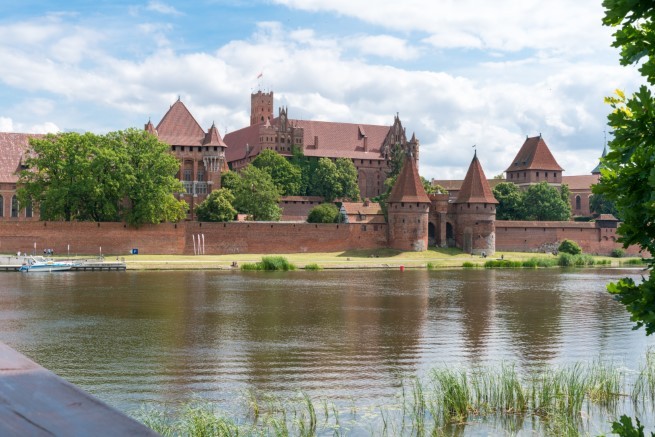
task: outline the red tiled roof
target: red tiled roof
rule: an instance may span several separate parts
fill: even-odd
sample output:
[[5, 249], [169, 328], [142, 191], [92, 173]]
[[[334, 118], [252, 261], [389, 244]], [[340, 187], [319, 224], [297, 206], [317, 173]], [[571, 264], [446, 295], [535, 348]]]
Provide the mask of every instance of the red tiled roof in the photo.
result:
[[453, 203], [498, 203], [493, 194], [476, 154], [475, 153], [459, 192], [457, 198]]
[[601, 214], [594, 220], [599, 221], [619, 221], [614, 215], [610, 214]]
[[[357, 124], [333, 122], [300, 120], [289, 120], [293, 125], [303, 129], [304, 156], [325, 157], [337, 157], [356, 159], [384, 159], [381, 155], [381, 148], [390, 130], [390, 126]], [[315, 148], [315, 137], [318, 137], [318, 144]], [[366, 151], [364, 151], [364, 141], [366, 137]]]
[[[439, 180], [433, 179], [431, 182], [433, 186], [438, 185], [442, 187], [448, 191], [459, 191], [464, 181], [465, 180]], [[487, 179], [487, 182], [492, 189], [500, 183], [508, 182], [504, 179]]]
[[[382, 160], [381, 149], [390, 130], [390, 126], [356, 124], [346, 123], [288, 119], [288, 123], [295, 127], [303, 129], [303, 141], [304, 155], [310, 157], [320, 157]], [[229, 146], [226, 155], [226, 161], [231, 162], [258, 155], [261, 150], [259, 136], [261, 124], [241, 128], [224, 136], [225, 143]], [[318, 147], [315, 147], [315, 137], [318, 137]], [[250, 150], [246, 154], [246, 144], [250, 145]], [[273, 125], [277, 124], [279, 118], [273, 119]], [[364, 141], [366, 137], [366, 151], [364, 151]]]
[[280, 203], [285, 201], [290, 202], [321, 202], [325, 199], [321, 196], [281, 196], [279, 201]]
[[0, 132], [0, 183], [16, 183], [18, 180], [18, 173], [21, 169], [20, 166], [29, 147], [29, 138], [41, 138], [45, 135], [37, 134], [13, 133]]
[[414, 159], [408, 154], [402, 168], [388, 198], [388, 202], [413, 202], [430, 203], [430, 200], [423, 187]]
[[573, 191], [580, 190], [588, 190], [593, 185], [598, 183], [600, 175], [598, 174], [593, 174], [589, 175], [582, 175], [566, 176], [562, 176], [562, 184], [568, 185], [569, 189]]
[[157, 126], [157, 133], [160, 140], [170, 145], [193, 146], [201, 146], [205, 137], [205, 132], [186, 107], [179, 99], [173, 104]]
[[214, 124], [212, 124], [203, 141], [203, 146], [214, 146], [227, 147]]
[[564, 171], [556, 161], [542, 137], [535, 137], [527, 138], [510, 166], [505, 171], [533, 170], [545, 170]]
[[369, 202], [367, 206], [362, 202], [342, 202], [342, 207], [348, 215], [355, 215], [359, 214], [368, 215], [383, 215], [383, 213], [379, 203]]
[[[224, 141], [228, 146], [226, 153], [226, 161], [231, 162], [243, 159], [249, 156], [257, 155], [261, 149], [259, 142], [260, 125], [252, 125], [229, 133], [225, 135]], [[250, 150], [247, 154], [246, 145], [250, 145]]]

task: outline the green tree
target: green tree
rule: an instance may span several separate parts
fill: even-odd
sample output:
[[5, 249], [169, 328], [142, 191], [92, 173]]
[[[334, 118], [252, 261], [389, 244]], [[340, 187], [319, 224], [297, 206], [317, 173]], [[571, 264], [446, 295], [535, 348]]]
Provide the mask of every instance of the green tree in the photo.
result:
[[239, 176], [236, 172], [232, 171], [228, 171], [221, 174], [221, 188], [225, 188], [230, 190], [234, 190], [237, 186], [240, 180]]
[[114, 143], [116, 147], [125, 147], [127, 154], [127, 164], [124, 170], [122, 181], [123, 194], [129, 206], [123, 213], [124, 220], [133, 225], [138, 226], [142, 224], [166, 222], [176, 222], [184, 219], [189, 206], [182, 200], [177, 200], [173, 194], [183, 191], [182, 183], [175, 177], [179, 170], [179, 161], [169, 153], [169, 146], [161, 142], [154, 136], [142, 130], [132, 128], [124, 131], [112, 132], [106, 135], [107, 140]]
[[27, 169], [21, 172], [19, 195], [21, 203], [31, 201], [39, 208], [41, 218], [45, 220], [74, 220], [115, 221], [121, 219], [135, 225], [165, 221], [177, 221], [183, 219], [186, 213], [186, 203], [176, 200], [172, 194], [181, 190], [181, 184], [174, 178], [180, 166], [176, 159], [168, 153], [168, 147], [144, 131], [131, 129], [100, 136], [92, 134], [65, 133], [47, 136], [41, 139], [31, 139], [29, 156], [25, 162]]
[[551, 221], [564, 221], [570, 219], [571, 210], [569, 201], [564, 201], [560, 192], [557, 188], [551, 186], [546, 182], [542, 182], [537, 184], [529, 186], [527, 190], [523, 193], [523, 204], [524, 220]]
[[334, 162], [328, 158], [320, 158], [317, 166], [311, 180], [311, 184], [312, 188], [311, 192], [315, 195], [324, 197], [325, 201], [331, 202], [341, 194], [342, 190], [340, 179], [337, 168]]
[[206, 199], [196, 207], [195, 211], [199, 221], [218, 222], [225, 222], [233, 220], [237, 216], [237, 211], [231, 203], [236, 199], [229, 189], [223, 188], [212, 191]]
[[[637, 245], [643, 250], [655, 254], [655, 169], [655, 99], [649, 87], [643, 84], [637, 91], [627, 98], [621, 90], [616, 90], [616, 97], [606, 98], [613, 110], [608, 117], [608, 123], [613, 130], [614, 138], [609, 144], [610, 151], [602, 161], [600, 182], [592, 188], [595, 195], [602, 195], [615, 204], [623, 220], [617, 231], [624, 246]], [[602, 24], [616, 28], [612, 46], [621, 49], [620, 60], [621, 65], [639, 65], [639, 70], [651, 88], [655, 83], [655, 5], [651, 2], [640, 2], [632, 0], [604, 0], [605, 15]], [[608, 285], [608, 290], [621, 301], [632, 315], [630, 319], [636, 323], [635, 330], [644, 326], [647, 336], [655, 332], [655, 276], [650, 274], [637, 285], [630, 277]], [[653, 267], [652, 257], [649, 261], [649, 269]]]
[[606, 214], [611, 214], [620, 219], [620, 215], [618, 211], [614, 202], [609, 199], [606, 195], [599, 193], [591, 196], [590, 201], [590, 208], [591, 212], [595, 215]]
[[309, 213], [307, 221], [310, 223], [335, 223], [339, 221], [340, 213], [338, 208], [333, 204], [329, 203], [325, 203], [317, 206], [311, 209]]
[[358, 201], [360, 198], [360, 193], [358, 183], [358, 173], [356, 168], [351, 159], [343, 158], [337, 158], [335, 164], [339, 185], [341, 187], [341, 191], [337, 195], [337, 197], [354, 201]]
[[252, 220], [259, 221], [276, 221], [280, 219], [281, 215], [281, 209], [278, 205], [280, 194], [270, 175], [266, 172], [257, 168], [252, 165], [247, 165], [239, 174], [239, 180], [233, 192], [235, 198], [233, 205], [239, 213], [247, 214]]
[[300, 186], [298, 194], [305, 196], [314, 194], [312, 191], [312, 176], [314, 175], [318, 162], [316, 159], [306, 157], [303, 153], [300, 147], [294, 145], [292, 148], [292, 157], [290, 158], [290, 162], [301, 170]]
[[496, 220], [524, 220], [523, 201], [523, 194], [516, 184], [508, 182], [501, 182], [494, 187], [492, 191], [494, 196], [499, 203], [496, 209]]
[[265, 149], [253, 160], [252, 165], [267, 172], [271, 177], [281, 194], [290, 196], [300, 194], [302, 174], [301, 169], [290, 162], [280, 154], [270, 149]]
[[557, 251], [567, 253], [572, 255], [576, 255], [582, 253], [582, 249], [580, 247], [576, 242], [571, 240], [565, 239], [560, 244]]

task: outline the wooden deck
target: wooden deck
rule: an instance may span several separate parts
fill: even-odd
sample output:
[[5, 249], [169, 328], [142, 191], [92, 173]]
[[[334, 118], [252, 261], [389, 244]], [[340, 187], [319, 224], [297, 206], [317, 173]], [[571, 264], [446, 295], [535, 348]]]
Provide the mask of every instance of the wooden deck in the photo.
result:
[[[126, 264], [123, 262], [87, 262], [80, 263], [80, 265], [74, 266], [68, 271], [126, 271]], [[12, 271], [16, 272], [20, 269], [20, 265], [12, 264], [7, 265], [0, 265], [0, 271]]]
[[5, 344], [0, 343], [0, 435], [15, 436], [38, 436], [45, 435], [68, 436], [156, 436], [159, 435], [140, 423], [109, 406], [37, 364]]

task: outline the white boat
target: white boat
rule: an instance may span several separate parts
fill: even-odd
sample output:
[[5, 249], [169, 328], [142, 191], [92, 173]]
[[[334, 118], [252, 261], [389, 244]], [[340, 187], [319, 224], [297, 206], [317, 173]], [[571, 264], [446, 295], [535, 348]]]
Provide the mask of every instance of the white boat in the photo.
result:
[[19, 269], [19, 271], [24, 272], [48, 272], [65, 271], [70, 270], [73, 266], [72, 262], [59, 261], [55, 261], [51, 259], [47, 259], [42, 257], [29, 257], [26, 261]]

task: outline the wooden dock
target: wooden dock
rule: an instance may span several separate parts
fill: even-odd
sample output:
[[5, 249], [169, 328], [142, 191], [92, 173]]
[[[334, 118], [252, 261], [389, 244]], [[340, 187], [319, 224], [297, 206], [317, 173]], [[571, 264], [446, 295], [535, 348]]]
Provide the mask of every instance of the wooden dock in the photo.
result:
[[[114, 262], [90, 261], [86, 261], [72, 267], [69, 271], [126, 271], [126, 263], [118, 261]], [[0, 271], [12, 271], [16, 272], [20, 270], [21, 265], [15, 264], [9, 264], [5, 265], [0, 265]]]

